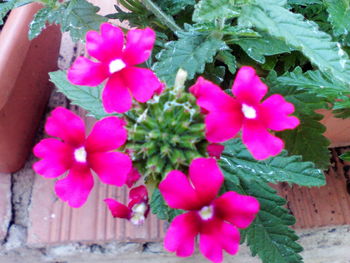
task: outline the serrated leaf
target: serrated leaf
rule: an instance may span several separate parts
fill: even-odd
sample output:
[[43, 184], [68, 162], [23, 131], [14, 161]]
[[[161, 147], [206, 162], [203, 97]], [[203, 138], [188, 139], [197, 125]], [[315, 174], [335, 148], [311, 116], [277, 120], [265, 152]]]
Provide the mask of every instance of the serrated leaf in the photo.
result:
[[60, 71], [51, 72], [49, 73], [50, 77], [50, 81], [54, 83], [58, 90], [70, 99], [72, 104], [77, 105], [88, 111], [90, 116], [92, 116], [97, 119], [101, 119], [104, 117], [109, 116], [104, 110], [102, 103], [101, 96], [101, 92], [103, 87], [102, 85], [95, 87], [90, 87], [74, 85], [70, 83], [67, 79], [65, 71], [58, 70]]
[[7, 0], [9, 1], [1, 2], [0, 5], [0, 25], [1, 25], [5, 22], [3, 21], [4, 17], [8, 14], [8, 12], [17, 7], [28, 4], [32, 2], [34, 2], [34, 0]]
[[227, 65], [229, 71], [233, 74], [235, 74], [237, 69], [237, 67], [236, 62], [237, 64], [236, 57], [229, 51], [225, 50], [223, 51], [219, 51], [218, 55], [218, 59], [220, 60]]
[[302, 52], [314, 64], [323, 72], [328, 72], [344, 82], [350, 82], [350, 63], [348, 55], [343, 51], [338, 43], [332, 41], [331, 37], [327, 34], [319, 30], [317, 24], [311, 21], [306, 21], [302, 15], [294, 13], [281, 6], [278, 0], [255, 0], [255, 4], [243, 7], [239, 21], [240, 25], [247, 25], [254, 26], [260, 30], [268, 32], [270, 35], [283, 40], [290, 46]]
[[325, 98], [331, 101], [331, 100], [343, 95], [350, 93], [350, 89], [349, 85], [338, 80], [333, 78], [330, 74], [324, 73], [318, 70], [310, 71], [303, 73], [301, 68], [297, 67], [293, 72], [288, 72], [281, 76], [276, 79], [281, 85], [297, 87], [299, 89], [305, 89], [309, 91], [317, 96]]
[[104, 17], [97, 14], [100, 8], [93, 5], [85, 0], [71, 0], [68, 4], [67, 8], [65, 10], [63, 19], [60, 21], [61, 25], [62, 31], [69, 31], [71, 36], [74, 41], [83, 40], [88, 30], [94, 30], [98, 31], [101, 23], [106, 22], [107, 18]]
[[304, 6], [312, 4], [322, 4], [322, 0], [288, 0], [288, 2], [287, 0], [288, 4], [300, 5], [304, 5]]
[[151, 209], [152, 213], [157, 215], [158, 218], [162, 220], [166, 220], [170, 222], [178, 215], [182, 214], [184, 212], [183, 210], [173, 209], [166, 205], [165, 201], [158, 188], [156, 188], [153, 193], [152, 196], [150, 204]]
[[222, 19], [236, 17], [239, 15], [240, 11], [239, 7], [235, 6], [234, 5], [232, 0], [201, 0], [196, 4], [192, 19], [196, 22], [211, 22], [218, 18]]
[[338, 36], [341, 35], [345, 35], [349, 33], [350, 29], [350, 1], [348, 0], [324, 0], [325, 4], [326, 4], [329, 15], [328, 19], [331, 24], [332, 24], [333, 28], [334, 35]]
[[49, 15], [52, 10], [52, 9], [48, 7], [44, 7], [46, 8], [43, 8], [36, 13], [31, 23], [30, 23], [28, 35], [29, 39], [31, 40], [38, 36], [46, 26], [46, 22], [48, 19]]
[[155, 0], [154, 2], [165, 12], [170, 15], [175, 15], [182, 11], [183, 10], [188, 6], [192, 6], [193, 5], [196, 3], [195, 0]]
[[233, 139], [225, 143], [224, 142], [225, 149], [222, 154], [220, 164], [221, 168], [227, 173], [243, 177], [250, 181], [254, 181], [259, 180], [272, 183], [285, 182], [297, 184], [303, 186], [320, 186], [325, 185], [325, 178], [323, 172], [320, 170], [315, 168], [314, 164], [310, 162], [303, 162], [301, 156], [288, 156], [287, 152], [283, 151], [280, 155], [273, 157], [263, 161], [258, 161], [251, 156], [246, 147], [242, 144], [241, 139]]
[[166, 82], [168, 86], [173, 86], [176, 74], [180, 68], [181, 68], [187, 71], [189, 80], [193, 79], [196, 73], [203, 73], [206, 63], [212, 62], [214, 57], [218, 51], [227, 49], [225, 42], [205, 33], [200, 33], [193, 31], [192, 31], [179, 35], [179, 40], [170, 42], [167, 43], [165, 48], [157, 55], [158, 62], [153, 65], [153, 69], [158, 77], [162, 80]]
[[299, 263], [303, 262], [299, 253], [304, 249], [297, 243], [298, 237], [295, 233], [289, 226], [295, 224], [295, 218], [283, 207], [286, 202], [283, 198], [278, 196], [275, 190], [266, 184], [261, 182], [248, 182], [241, 177], [240, 185], [237, 185], [225, 179], [225, 191], [237, 191], [243, 194], [253, 196], [258, 199], [260, 206], [260, 210], [254, 221], [244, 232], [243, 238], [245, 238], [253, 256], [259, 255], [263, 263]]
[[276, 54], [288, 53], [294, 50], [294, 49], [286, 45], [284, 41], [274, 38], [266, 34], [261, 34], [261, 38], [241, 38], [234, 42], [234, 43], [239, 45], [251, 58], [262, 64], [266, 63], [265, 56], [277, 55]]

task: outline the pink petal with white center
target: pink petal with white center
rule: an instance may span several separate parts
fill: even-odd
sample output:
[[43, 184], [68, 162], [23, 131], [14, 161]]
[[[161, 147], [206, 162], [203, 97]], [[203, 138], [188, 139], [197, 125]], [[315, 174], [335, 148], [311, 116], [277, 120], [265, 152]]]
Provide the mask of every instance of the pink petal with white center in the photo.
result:
[[59, 176], [68, 170], [72, 166], [73, 162], [73, 149], [68, 145], [56, 139], [48, 138], [41, 141], [34, 147], [33, 151], [35, 156], [39, 158], [43, 158], [43, 159], [33, 164], [33, 168], [35, 172], [47, 178], [54, 178]]
[[148, 193], [147, 188], [143, 185], [136, 187], [130, 190], [129, 195], [129, 199], [132, 200], [136, 200], [137, 203], [142, 202], [147, 202], [148, 200]]
[[207, 151], [210, 157], [215, 157], [213, 158], [220, 159], [221, 157], [221, 155], [225, 148], [223, 145], [214, 143], [212, 143], [207, 146]]
[[180, 257], [187, 257], [192, 255], [194, 251], [195, 238], [199, 232], [200, 226], [200, 220], [196, 212], [190, 212], [183, 214], [179, 215], [172, 221], [164, 239], [164, 248], [171, 252], [176, 252], [176, 255]]
[[137, 29], [129, 30], [127, 34], [126, 44], [125, 48], [123, 52], [123, 60], [127, 65], [131, 66], [135, 65], [140, 64], [146, 61], [150, 56], [155, 42], [156, 36], [155, 32], [150, 28], [143, 29]]
[[128, 207], [121, 203], [113, 199], [107, 198], [109, 199], [105, 199], [104, 201], [107, 205], [113, 217], [117, 218], [121, 218], [130, 219], [131, 214], [131, 210]]
[[199, 210], [202, 206], [202, 201], [198, 197], [196, 192], [190, 183], [186, 175], [180, 171], [174, 170], [169, 172], [165, 179], [159, 184], [159, 189], [162, 195], [166, 202], [170, 207], [175, 209], [192, 210]]
[[260, 123], [256, 121], [252, 120], [248, 120], [243, 124], [242, 137], [242, 142], [246, 145], [248, 149], [255, 159], [259, 160], [263, 160], [271, 156], [278, 155], [282, 150], [284, 146], [284, 142], [279, 138], [269, 133], [265, 127]]
[[88, 156], [88, 162], [93, 170], [96, 172], [100, 179], [103, 183], [118, 186], [122, 186], [126, 181], [128, 173], [131, 171], [132, 166], [132, 162], [129, 156], [125, 154], [117, 152], [108, 152], [104, 153], [93, 153]]
[[130, 188], [141, 178], [141, 175], [137, 169], [133, 167], [127, 177], [126, 185]]
[[76, 208], [81, 207], [85, 203], [94, 184], [93, 177], [88, 166], [76, 165], [69, 172], [66, 178], [63, 179], [56, 182], [55, 191], [58, 197], [64, 201], [68, 202], [69, 206]]
[[240, 109], [240, 104], [237, 103], [236, 100], [224, 92], [220, 87], [213, 83], [207, 80], [202, 77], [199, 77], [194, 85], [189, 89], [192, 94], [197, 98], [197, 104], [203, 109], [207, 112], [230, 112], [235, 109]]
[[78, 147], [82, 146], [85, 140], [85, 127], [84, 123], [81, 118], [69, 110], [62, 107], [59, 107], [52, 111], [46, 122], [45, 127], [46, 132], [51, 136], [59, 138], [71, 145], [71, 146]]
[[126, 123], [123, 119], [116, 117], [107, 117], [95, 123], [93, 128], [85, 143], [85, 147], [88, 152], [103, 152], [115, 150], [121, 146], [126, 142], [127, 138], [127, 131], [124, 127]]
[[231, 191], [225, 193], [214, 201], [215, 210], [218, 216], [222, 219], [229, 222], [239, 228], [245, 228], [249, 226], [254, 220], [256, 215], [259, 211], [259, 202], [255, 198], [251, 196], [241, 195], [235, 192]]
[[163, 85], [153, 72], [151, 70], [144, 68], [128, 67], [121, 71], [122, 78], [124, 83], [128, 88], [131, 92], [134, 98], [139, 102], [143, 103], [147, 101], [152, 98], [152, 97]]
[[131, 108], [132, 104], [132, 97], [130, 92], [128, 88], [121, 77], [122, 76], [119, 72], [112, 75], [108, 81], [103, 91], [102, 97], [103, 105], [107, 113], [111, 113], [115, 112], [122, 113], [127, 112]]
[[278, 94], [274, 94], [265, 100], [260, 106], [260, 112], [262, 121], [267, 124], [267, 128], [277, 131], [281, 131], [287, 129], [293, 129], [298, 126], [300, 122], [298, 118], [293, 116], [287, 116], [294, 112], [294, 105], [286, 101], [282, 96]]
[[108, 62], [114, 59], [121, 57], [124, 41], [124, 35], [121, 29], [108, 23], [103, 23], [100, 28], [101, 34], [95, 31], [88, 31], [86, 37], [86, 47], [89, 54], [93, 57], [99, 60], [99, 61]]
[[233, 111], [231, 112], [214, 112], [210, 113], [205, 117], [206, 131], [206, 138], [209, 142], [218, 143], [226, 141], [235, 137], [241, 128], [242, 127], [243, 119], [242, 114], [238, 111]]
[[260, 80], [259, 76], [257, 76], [255, 71], [253, 67], [243, 66], [238, 72], [232, 88], [233, 93], [240, 102], [250, 105], [255, 105], [259, 103], [261, 99], [265, 96], [269, 88]]
[[94, 62], [84, 57], [78, 57], [70, 68], [67, 73], [67, 77], [69, 81], [73, 84], [77, 85], [90, 86], [96, 86], [100, 84], [109, 76], [108, 65], [103, 63]]
[[197, 158], [192, 161], [189, 168], [189, 173], [190, 179], [193, 184], [198, 197], [202, 205], [205, 206], [209, 205], [218, 194], [224, 180], [224, 177], [215, 159], [213, 158]]
[[221, 263], [223, 260], [223, 250], [232, 255], [236, 254], [239, 248], [240, 234], [238, 230], [233, 226], [216, 218], [214, 219], [203, 223], [201, 228], [200, 239], [200, 250], [205, 257], [215, 263]]

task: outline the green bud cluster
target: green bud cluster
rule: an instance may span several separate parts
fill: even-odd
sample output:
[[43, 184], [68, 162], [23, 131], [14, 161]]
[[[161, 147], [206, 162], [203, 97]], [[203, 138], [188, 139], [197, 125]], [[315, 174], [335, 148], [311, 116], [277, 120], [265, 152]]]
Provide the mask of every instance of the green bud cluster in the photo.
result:
[[157, 183], [170, 171], [176, 169], [186, 172], [192, 159], [206, 155], [206, 143], [204, 135], [205, 126], [203, 118], [192, 94], [185, 92], [183, 88], [171, 88], [144, 104], [140, 104], [127, 114], [128, 124], [129, 140], [126, 146], [133, 160], [134, 164], [144, 176], [146, 181]]

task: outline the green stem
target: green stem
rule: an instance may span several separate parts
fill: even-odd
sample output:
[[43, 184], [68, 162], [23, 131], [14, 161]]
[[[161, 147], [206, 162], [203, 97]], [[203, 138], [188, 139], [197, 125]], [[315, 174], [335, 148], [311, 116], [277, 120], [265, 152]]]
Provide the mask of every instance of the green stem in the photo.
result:
[[141, 0], [142, 4], [150, 11], [165, 25], [174, 32], [178, 31], [182, 31], [181, 27], [180, 27], [175, 23], [174, 19], [163, 12], [156, 4], [151, 1], [153, 0]]

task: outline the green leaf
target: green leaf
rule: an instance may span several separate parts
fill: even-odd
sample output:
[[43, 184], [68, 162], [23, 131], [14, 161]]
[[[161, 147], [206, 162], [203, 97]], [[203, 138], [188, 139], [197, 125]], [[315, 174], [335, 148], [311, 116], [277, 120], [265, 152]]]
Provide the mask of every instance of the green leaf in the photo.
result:
[[97, 14], [100, 8], [93, 5], [85, 0], [71, 0], [68, 4], [67, 8], [65, 10], [64, 15], [59, 22], [61, 24], [61, 28], [63, 32], [69, 31], [71, 36], [74, 41], [80, 40], [84, 40], [86, 35], [87, 31], [92, 30], [99, 31], [100, 24], [107, 21], [107, 18], [104, 17]]
[[51, 11], [52, 13], [52, 9], [48, 7], [45, 7], [37, 12], [34, 17], [31, 23], [30, 24], [28, 35], [29, 39], [31, 40], [38, 36], [46, 26], [46, 23], [49, 17], [50, 13]]
[[196, 73], [203, 73], [206, 63], [213, 62], [213, 58], [219, 50], [227, 49], [225, 42], [205, 33], [200, 33], [193, 31], [179, 34], [179, 40], [170, 42], [168, 42], [165, 48], [157, 56], [158, 62], [153, 65], [153, 69], [159, 78], [167, 83], [168, 86], [173, 86], [176, 74], [180, 68], [184, 69], [188, 74], [188, 79], [190, 80], [194, 78]]
[[295, 218], [290, 214], [288, 210], [283, 207], [287, 202], [276, 194], [276, 191], [263, 182], [249, 182], [241, 178], [240, 185], [236, 185], [228, 180], [225, 181], [225, 187], [226, 191], [237, 191], [242, 194], [254, 196], [259, 202], [260, 206], [260, 210], [253, 223], [244, 231], [244, 235], [242, 237], [246, 239], [247, 243], [251, 250], [253, 256], [259, 255], [263, 263], [299, 263], [303, 262], [299, 253], [304, 249], [297, 243], [298, 237], [295, 233], [295, 231], [288, 227], [295, 224]]
[[184, 212], [183, 210], [173, 209], [166, 205], [165, 201], [158, 188], [156, 188], [153, 193], [152, 196], [150, 204], [151, 209], [152, 213], [157, 215], [158, 218], [162, 220], [166, 220], [170, 222], [178, 215], [182, 214]]
[[318, 70], [310, 71], [303, 73], [301, 68], [297, 67], [293, 72], [288, 72], [281, 76], [276, 79], [281, 85], [297, 87], [299, 89], [305, 89], [317, 96], [325, 98], [332, 102], [332, 99], [338, 98], [339, 96], [343, 96], [350, 93], [349, 85], [338, 80], [333, 78], [330, 74], [324, 73]]
[[305, 6], [313, 4], [322, 4], [322, 0], [288, 0], [288, 4], [302, 5]]
[[293, 48], [289, 47], [281, 40], [272, 37], [266, 34], [260, 34], [263, 36], [260, 38], [242, 38], [235, 41], [235, 44], [238, 44], [251, 58], [262, 64], [266, 63], [265, 56], [268, 56], [290, 52], [293, 51]]
[[201, 0], [196, 4], [192, 19], [196, 22], [211, 22], [218, 18], [222, 19], [227, 18], [237, 17], [239, 15], [240, 11], [238, 7], [234, 5], [232, 0]]
[[317, 24], [311, 21], [306, 21], [302, 15], [293, 13], [280, 5], [280, 1], [276, 0], [255, 0], [255, 4], [243, 7], [239, 21], [240, 25], [253, 26], [260, 30], [268, 32], [272, 36], [280, 39], [286, 42], [290, 46], [297, 50], [301, 51], [314, 64], [323, 72], [328, 72], [337, 78], [345, 82], [350, 82], [350, 63], [347, 53], [341, 49], [340, 43], [332, 42], [331, 36], [319, 30]]
[[341, 35], [346, 35], [349, 33], [350, 29], [350, 1], [348, 0], [324, 0], [325, 4], [326, 4], [329, 15], [328, 19], [331, 24], [332, 24], [333, 28], [334, 35], [338, 36]]
[[235, 74], [237, 69], [237, 65], [236, 64], [237, 62], [235, 56], [229, 51], [225, 50], [223, 51], [219, 51], [217, 58], [227, 65], [229, 71], [233, 74]]
[[188, 6], [192, 6], [193, 5], [196, 3], [195, 0], [155, 0], [154, 2], [165, 12], [170, 15], [175, 15], [182, 11], [183, 10]]
[[323, 172], [320, 170], [315, 168], [314, 164], [310, 162], [303, 162], [301, 156], [288, 156], [287, 152], [283, 151], [280, 155], [273, 157], [263, 161], [258, 161], [254, 159], [242, 143], [240, 139], [233, 139], [223, 144], [225, 148], [221, 158], [220, 165], [226, 175], [231, 174], [244, 177], [246, 180], [253, 181], [259, 180], [272, 183], [285, 182], [297, 184], [303, 186], [320, 186], [325, 185], [325, 178]]
[[92, 116], [97, 119], [101, 119], [104, 117], [109, 116], [104, 110], [102, 103], [101, 96], [101, 92], [103, 87], [102, 85], [95, 87], [78, 86], [70, 83], [67, 79], [65, 71], [57, 71], [49, 73], [50, 77], [50, 81], [54, 83], [58, 90], [70, 99], [72, 104], [77, 105], [88, 111], [90, 116]]
[[342, 160], [346, 161], [350, 161], [350, 152], [347, 152], [339, 156]]

